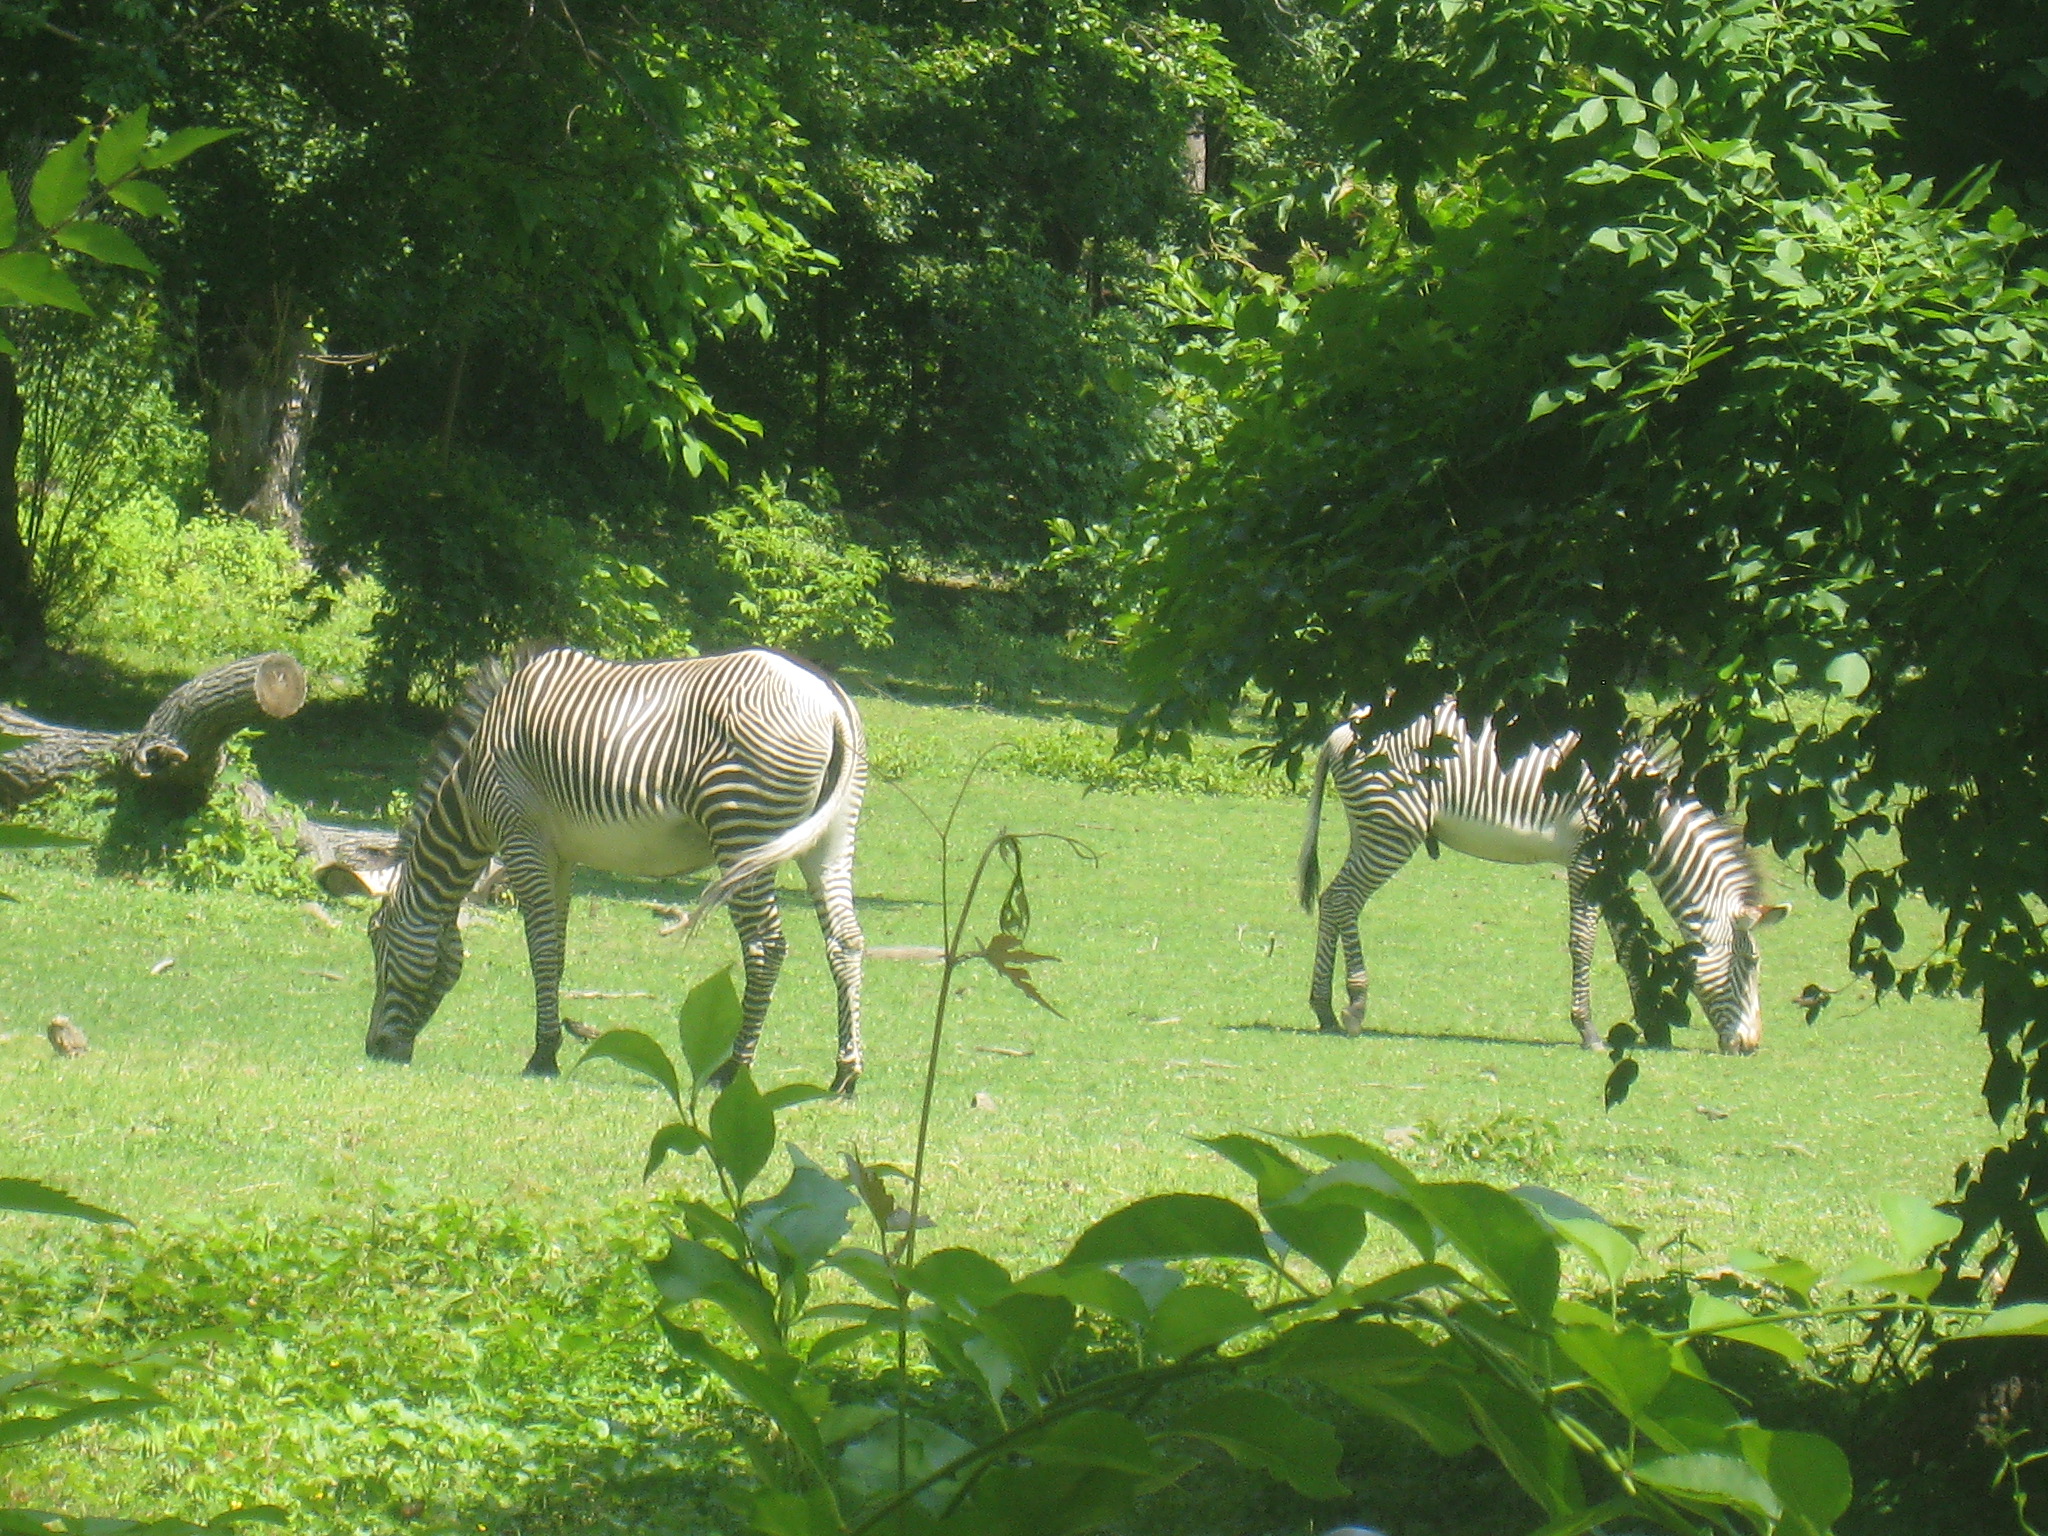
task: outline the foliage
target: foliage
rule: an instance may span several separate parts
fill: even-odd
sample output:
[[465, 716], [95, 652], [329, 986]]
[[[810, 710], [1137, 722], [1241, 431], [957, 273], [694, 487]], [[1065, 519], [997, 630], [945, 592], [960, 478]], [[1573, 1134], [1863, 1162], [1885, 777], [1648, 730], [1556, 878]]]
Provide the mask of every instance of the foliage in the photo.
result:
[[728, 627], [749, 642], [781, 648], [797, 648], [840, 639], [871, 649], [889, 644], [891, 614], [876, 590], [885, 569], [881, 557], [849, 538], [828, 481], [814, 477], [802, 486], [807, 500], [790, 496], [786, 482], [766, 478], [740, 488], [738, 500], [701, 519], [714, 541], [716, 567], [732, 586]]
[[[1506, 705], [1510, 748], [1570, 722], [1596, 761], [1615, 752], [1631, 684], [1671, 702], [1658, 720], [1709, 799], [1722, 800], [1739, 772], [1752, 836], [1803, 856], [1817, 890], [1858, 904], [1853, 963], [1882, 991], [1956, 987], [1982, 996], [1993, 1059], [1986, 1104], [2017, 1138], [1969, 1182], [1954, 1267], [1995, 1224], [2021, 1256], [2010, 1294], [2048, 1294], [2048, 1248], [2034, 1219], [2048, 1147], [2036, 1021], [2048, 1017], [2048, 956], [2028, 908], [2041, 894], [2034, 724], [2042, 714], [2037, 557], [2047, 308], [2020, 220], [1980, 206], [1981, 180], [1945, 193], [1878, 170], [1870, 147], [1889, 120], [1858, 84], [1893, 16], [1875, 0], [1806, 5], [1428, 5], [1388, 0], [1356, 11], [1360, 53], [1340, 109], [1368, 170], [1402, 194], [1351, 193], [1358, 250], [1307, 271], [1290, 306], [1261, 306], [1235, 328], [1277, 351], [1270, 371], [1248, 378], [1225, 444], [1166, 495], [1138, 654], [1157, 729], [1174, 730], [1232, 701], [1247, 680], [1270, 692], [1282, 732], [1302, 742], [1343, 703], [1395, 691], [1397, 712], [1456, 690], [1475, 711]], [[1911, 891], [1946, 914], [1947, 943], [1928, 966], [1899, 961], [1898, 902]], [[1858, 702], [1801, 725], [1784, 708], [1795, 687]], [[1896, 825], [1901, 841], [1849, 880], [1852, 845]]]
[[[109, 1362], [67, 1358], [44, 1360], [0, 1374], [0, 1449], [12, 1450], [54, 1438], [85, 1425], [123, 1418], [164, 1406], [167, 1401], [154, 1389], [163, 1376], [187, 1363], [175, 1351], [195, 1340], [162, 1339]], [[206, 1536], [249, 1523], [283, 1524], [282, 1512], [268, 1506], [234, 1509], [200, 1526], [181, 1520], [81, 1520], [32, 1509], [0, 1509], [0, 1531], [36, 1536]], [[77, 1200], [59, 1190], [32, 1180], [0, 1178], [0, 1211], [75, 1218], [98, 1223], [125, 1224], [125, 1218]]]

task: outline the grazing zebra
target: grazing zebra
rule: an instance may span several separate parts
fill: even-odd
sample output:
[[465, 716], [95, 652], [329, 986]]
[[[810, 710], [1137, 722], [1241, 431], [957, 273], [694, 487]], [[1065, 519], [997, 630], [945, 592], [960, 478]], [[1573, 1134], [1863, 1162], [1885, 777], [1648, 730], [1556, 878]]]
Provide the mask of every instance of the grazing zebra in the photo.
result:
[[404, 872], [370, 922], [378, 985], [365, 1046], [370, 1057], [409, 1062], [417, 1035], [461, 973], [463, 953], [456, 917], [464, 895], [493, 854], [500, 858], [523, 915], [538, 1011], [529, 1075], [555, 1076], [560, 1036], [559, 994], [571, 870], [578, 864], [635, 876], [670, 876], [718, 863], [724, 871], [699, 900], [690, 925], [728, 901], [745, 956], [744, 1020], [727, 1069], [751, 1061], [786, 948], [775, 891], [778, 867], [796, 859], [813, 895], [838, 993], [839, 1046], [835, 1090], [850, 1094], [861, 1071], [860, 996], [864, 944], [851, 897], [854, 837], [866, 779], [864, 732], [854, 704], [838, 685], [800, 661], [760, 648], [685, 660], [613, 663], [565, 648], [482, 669], [438, 742], [400, 844]]
[[[1425, 842], [1501, 863], [1560, 863], [1568, 868], [1573, 1022], [1589, 1050], [1604, 1044], [1590, 1017], [1590, 966], [1598, 914], [1585, 893], [1594, 868], [1585, 838], [1607, 798], [1588, 769], [1565, 795], [1546, 792], [1545, 778], [1577, 740], [1572, 734], [1532, 749], [1503, 769], [1490, 718], [1474, 729], [1462, 718], [1455, 699], [1447, 700], [1401, 729], [1369, 735], [1366, 708], [1333, 730], [1318, 757], [1298, 875], [1303, 909], [1317, 910], [1319, 824], [1326, 781], [1333, 776], [1350, 824], [1350, 848], [1343, 866], [1320, 896], [1320, 920], [1309, 1002], [1324, 1031], [1356, 1035], [1362, 1026], [1368, 986], [1357, 927], [1361, 907]], [[1648, 871], [1663, 903], [1695, 950], [1694, 987], [1726, 1053], [1755, 1052], [1761, 1031], [1755, 930], [1781, 919], [1788, 908], [1764, 901], [1761, 878], [1738, 832], [1694, 798], [1672, 787], [1649, 753], [1638, 747], [1626, 751], [1617, 769], [1665, 780], [1655, 792], [1656, 835]], [[1341, 1021], [1331, 1008], [1332, 970], [1339, 940], [1346, 954], [1348, 1003]]]

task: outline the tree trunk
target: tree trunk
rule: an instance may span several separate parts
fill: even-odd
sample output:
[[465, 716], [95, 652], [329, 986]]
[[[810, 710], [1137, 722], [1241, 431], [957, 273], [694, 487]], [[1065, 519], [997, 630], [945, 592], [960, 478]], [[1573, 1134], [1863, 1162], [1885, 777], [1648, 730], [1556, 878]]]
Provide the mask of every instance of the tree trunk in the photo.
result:
[[269, 314], [254, 316], [240, 328], [227, 349], [224, 369], [212, 388], [210, 477], [219, 503], [264, 526], [280, 528], [302, 554], [307, 547], [303, 526], [303, 458], [318, 405], [319, 381], [311, 323], [287, 295], [278, 295]]
[[10, 652], [16, 659], [36, 655], [42, 650], [46, 637], [45, 615], [19, 517], [19, 460], [24, 434], [24, 415], [14, 358], [0, 353], [0, 656]]
[[0, 806], [17, 805], [57, 788], [68, 779], [86, 772], [111, 772], [122, 778], [152, 813], [172, 818], [191, 814], [206, 802], [228, 740], [244, 727], [294, 715], [306, 699], [306, 677], [296, 660], [282, 652], [230, 662], [180, 686], [161, 702], [140, 731], [128, 734], [79, 730], [52, 724], [0, 707], [0, 732], [32, 738], [27, 745], [0, 755]]

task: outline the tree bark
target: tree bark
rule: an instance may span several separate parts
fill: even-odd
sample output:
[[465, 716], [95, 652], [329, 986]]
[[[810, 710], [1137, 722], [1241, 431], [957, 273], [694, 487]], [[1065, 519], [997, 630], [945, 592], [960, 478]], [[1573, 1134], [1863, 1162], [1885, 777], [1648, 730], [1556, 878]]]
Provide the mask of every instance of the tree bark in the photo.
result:
[[210, 477], [219, 503], [265, 526], [280, 528], [302, 554], [307, 547], [303, 526], [303, 469], [305, 448], [318, 408], [319, 378], [310, 319], [298, 309], [290, 295], [279, 294], [268, 313], [254, 316], [241, 326], [226, 350], [225, 365], [211, 386]]
[[300, 709], [307, 693], [304, 673], [295, 659], [283, 652], [231, 661], [178, 687], [159, 704], [140, 731], [132, 733], [86, 731], [48, 723], [14, 710], [0, 708], [0, 732], [32, 738], [28, 744], [0, 756], [0, 806], [20, 804], [56, 788], [81, 772], [108, 772], [125, 779], [151, 811], [171, 818], [191, 814], [204, 804], [218, 773], [225, 744], [236, 732], [267, 719], [286, 719]]
[[19, 458], [24, 436], [24, 415], [14, 358], [0, 353], [0, 639], [16, 658], [39, 654], [47, 639], [42, 600], [35, 586], [33, 567], [19, 519]]

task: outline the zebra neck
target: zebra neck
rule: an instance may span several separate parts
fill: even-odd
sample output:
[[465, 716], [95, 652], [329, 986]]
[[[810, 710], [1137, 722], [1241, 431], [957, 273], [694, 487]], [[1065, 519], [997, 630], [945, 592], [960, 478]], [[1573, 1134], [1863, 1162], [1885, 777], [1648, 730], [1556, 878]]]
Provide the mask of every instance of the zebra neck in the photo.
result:
[[1658, 833], [1649, 862], [1650, 877], [1666, 910], [1683, 926], [1695, 930], [1712, 920], [1728, 917], [1745, 900], [1754, 899], [1755, 876], [1738, 833], [1697, 799], [1667, 792], [1658, 796]]

